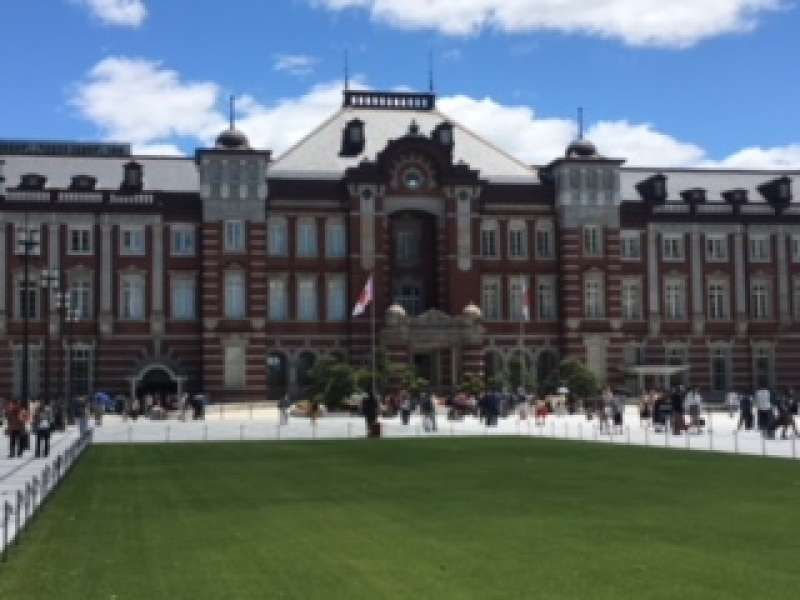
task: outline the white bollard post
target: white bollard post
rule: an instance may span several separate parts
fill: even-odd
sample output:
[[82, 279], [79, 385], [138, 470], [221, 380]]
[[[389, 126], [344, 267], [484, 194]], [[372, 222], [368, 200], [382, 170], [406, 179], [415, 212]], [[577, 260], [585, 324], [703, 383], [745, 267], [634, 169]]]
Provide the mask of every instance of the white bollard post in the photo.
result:
[[244, 439], [244, 423], [240, 424], [240, 441], [243, 441]]
[[206, 423], [204, 423], [203, 432], [203, 440], [206, 441], [208, 440], [208, 424]]
[[347, 437], [349, 440], [352, 436], [352, 424], [353, 423], [349, 422], [347, 424]]
[[735, 429], [733, 434], [734, 442], [734, 454], [738, 454], [739, 449], [738, 438], [738, 433], [739, 435], [738, 429]]
[[713, 452], [714, 448], [713, 441], [713, 428], [709, 428], [708, 435], [709, 433], [709, 451]]
[[583, 440], [583, 426], [582, 422], [578, 422], [578, 435], [579, 439]]
[[764, 434], [764, 432], [762, 432], [762, 456], [766, 456], [766, 437]]
[[626, 426], [626, 441], [627, 445], [630, 445], [631, 443], [631, 436], [630, 425]]

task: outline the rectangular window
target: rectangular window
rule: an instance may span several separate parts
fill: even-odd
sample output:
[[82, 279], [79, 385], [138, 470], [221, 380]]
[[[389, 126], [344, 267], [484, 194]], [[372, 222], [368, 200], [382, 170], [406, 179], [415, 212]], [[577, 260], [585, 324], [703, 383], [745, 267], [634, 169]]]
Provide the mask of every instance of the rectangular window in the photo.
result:
[[84, 395], [89, 394], [92, 388], [92, 348], [84, 346], [75, 346], [71, 348], [70, 357], [70, 391], [73, 396]]
[[769, 320], [771, 317], [771, 306], [770, 291], [768, 282], [761, 280], [754, 280], [751, 284], [751, 317], [755, 320]]
[[297, 220], [297, 256], [309, 258], [317, 256], [317, 224], [315, 219], [311, 218], [305, 218]]
[[17, 227], [15, 230], [15, 246], [14, 251], [16, 255], [24, 255], [27, 244], [29, 256], [39, 256], [41, 252], [41, 229], [37, 227], [29, 227], [27, 230], [23, 227]]
[[749, 245], [750, 250], [749, 255], [751, 262], [770, 262], [770, 236], [750, 236]]
[[181, 226], [175, 225], [171, 227], [172, 239], [172, 254], [176, 256], [192, 256], [196, 254], [196, 238], [194, 226]]
[[145, 281], [143, 276], [137, 275], [124, 275], [122, 279], [120, 307], [120, 318], [124, 320], [137, 321], [144, 320], [145, 316]]
[[482, 306], [484, 318], [490, 321], [495, 321], [500, 320], [502, 316], [501, 305], [501, 290], [499, 278], [494, 277], [490, 278], [485, 278], [482, 283]]
[[327, 321], [345, 321], [347, 310], [346, 301], [346, 284], [344, 276], [332, 276], [327, 279], [326, 301]]
[[723, 392], [728, 390], [729, 386], [729, 351], [725, 348], [713, 348], [711, 355], [711, 386], [713, 391], [718, 392]]
[[407, 229], [398, 229], [395, 234], [395, 260], [397, 264], [405, 266], [411, 266], [416, 265], [419, 261], [420, 236], [418, 231]]
[[790, 239], [791, 249], [791, 258], [792, 262], [796, 263], [800, 262], [800, 235], [792, 235]]
[[244, 389], [246, 382], [246, 364], [245, 347], [238, 345], [225, 346], [224, 355], [224, 384], [227, 389]]
[[316, 278], [312, 277], [299, 277], [297, 283], [297, 310], [298, 320], [303, 321], [317, 321], [317, 305]]
[[284, 277], [269, 278], [269, 318], [273, 321], [284, 321], [288, 319], [288, 297], [287, 282]]
[[224, 287], [225, 291], [224, 306], [224, 314], [227, 319], [238, 320], [246, 318], [246, 303], [245, 296], [246, 292], [245, 279], [245, 274], [241, 271], [226, 271], [224, 279]]
[[196, 319], [196, 308], [197, 304], [196, 297], [196, 283], [194, 278], [184, 277], [177, 277], [172, 280], [172, 292], [171, 296], [172, 306], [172, 315], [175, 320], [192, 320]]
[[329, 258], [341, 258], [345, 257], [346, 251], [346, 245], [345, 226], [343, 220], [339, 219], [329, 219], [326, 224], [326, 256]]
[[[39, 397], [40, 391], [40, 383], [42, 371], [41, 366], [42, 353], [40, 347], [35, 345], [29, 345], [28, 350], [28, 399], [34, 399]], [[13, 353], [13, 393], [15, 398], [19, 399], [23, 399], [23, 345], [14, 346]]]
[[527, 257], [528, 251], [527, 245], [528, 245], [527, 227], [525, 222], [511, 222], [509, 229], [509, 256], [512, 258], [523, 258]]
[[268, 255], [276, 257], [284, 257], [288, 255], [288, 229], [286, 217], [270, 217], [268, 220]]
[[226, 221], [224, 225], [224, 248], [225, 252], [234, 253], [239, 253], [244, 252], [245, 246], [245, 225], [243, 221]]
[[552, 278], [545, 278], [543, 277], [538, 279], [536, 303], [537, 301], [537, 316], [539, 321], [551, 321], [557, 318], [556, 312], [555, 283]]
[[588, 319], [599, 319], [604, 317], [604, 296], [603, 283], [600, 277], [589, 275], [584, 282], [584, 316]]
[[79, 320], [90, 320], [92, 317], [92, 309], [91, 302], [92, 298], [91, 287], [91, 282], [86, 279], [71, 281], [70, 288], [70, 308]]
[[680, 234], [672, 234], [662, 236], [662, 256], [664, 261], [680, 261], [684, 260], [684, 236]]
[[122, 255], [137, 256], [145, 255], [145, 233], [143, 228], [122, 228], [120, 235], [120, 252]]
[[623, 280], [621, 296], [622, 310], [622, 318], [625, 320], [632, 320], [634, 321], [642, 319], [642, 295], [641, 282], [638, 280]]
[[632, 260], [637, 260], [641, 259], [641, 234], [637, 231], [624, 231], [621, 235], [621, 253], [623, 259]]
[[710, 281], [708, 287], [708, 303], [709, 319], [717, 321], [729, 319], [728, 300], [728, 294], [727, 283], [720, 281]]
[[664, 286], [665, 294], [665, 319], [670, 320], [686, 320], [686, 303], [685, 284], [682, 279], [667, 279]]
[[706, 260], [709, 262], [724, 262], [728, 260], [728, 243], [727, 236], [722, 235], [706, 236]]
[[[528, 286], [527, 277], [521, 276], [509, 278], [509, 306], [510, 318], [515, 321], [519, 321], [526, 320], [529, 313], [529, 307], [525, 306], [528, 302]], [[528, 308], [528, 312], [523, 309]]]
[[754, 350], [753, 368], [754, 366], [754, 378], [757, 388], [772, 388], [774, 383], [773, 378], [773, 354], [770, 348], [760, 347]]
[[583, 229], [583, 252], [584, 256], [595, 257], [602, 256], [603, 252], [603, 243], [601, 227], [596, 225], [586, 225]]
[[793, 307], [794, 320], [800, 322], [800, 277], [795, 277], [793, 280], [793, 291], [792, 295]]
[[553, 230], [551, 225], [547, 224], [537, 224], [536, 233], [536, 258], [549, 259], [554, 257], [554, 249]]
[[91, 228], [69, 228], [69, 254], [81, 255], [90, 254], [92, 250]]
[[37, 319], [39, 311], [39, 287], [36, 282], [32, 281], [25, 282], [21, 279], [17, 281], [17, 300], [16, 313], [18, 319]]
[[481, 230], [481, 255], [484, 257], [498, 257], [497, 236], [497, 230], [496, 223], [491, 222], [489, 223], [483, 223]]

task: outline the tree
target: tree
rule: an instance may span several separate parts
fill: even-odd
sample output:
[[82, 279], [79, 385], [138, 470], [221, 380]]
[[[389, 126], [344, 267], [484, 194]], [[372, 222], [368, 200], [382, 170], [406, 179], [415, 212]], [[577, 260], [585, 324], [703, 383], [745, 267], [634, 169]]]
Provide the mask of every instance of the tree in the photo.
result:
[[572, 394], [585, 400], [586, 399], [599, 393], [600, 387], [596, 377], [592, 371], [586, 367], [585, 363], [575, 360], [566, 360], [561, 363], [559, 370], [559, 377], [561, 384], [566, 386]]
[[485, 383], [483, 378], [474, 373], [467, 373], [464, 377], [460, 385], [460, 391], [467, 394], [479, 397], [485, 392]]
[[356, 381], [356, 372], [350, 364], [333, 358], [325, 358], [318, 361], [309, 372], [311, 383], [310, 390], [311, 398], [325, 405], [331, 410], [341, 406], [344, 400], [357, 390]]
[[513, 356], [509, 362], [507, 381], [509, 387], [511, 391], [516, 392], [520, 387], [527, 391], [536, 390], [536, 377], [530, 365], [524, 356], [518, 353]]

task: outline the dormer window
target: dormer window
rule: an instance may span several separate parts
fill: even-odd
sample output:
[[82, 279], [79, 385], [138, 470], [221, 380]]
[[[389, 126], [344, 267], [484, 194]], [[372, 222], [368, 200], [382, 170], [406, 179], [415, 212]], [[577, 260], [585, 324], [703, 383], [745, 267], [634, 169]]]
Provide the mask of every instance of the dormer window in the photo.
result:
[[30, 191], [39, 191], [44, 189], [47, 177], [34, 173], [29, 173], [21, 176], [19, 189]]
[[790, 203], [792, 199], [791, 188], [791, 180], [785, 176], [780, 178], [770, 181], [758, 187], [758, 189], [767, 202], [784, 206]]
[[725, 201], [730, 204], [744, 204], [748, 202], [748, 190], [744, 189], [734, 189], [723, 192], [722, 195]]
[[451, 123], [447, 122], [444, 122], [437, 126], [433, 133], [434, 140], [444, 147], [452, 147], [454, 142], [453, 137], [453, 127]]
[[140, 164], [133, 162], [129, 162], [124, 165], [123, 170], [123, 177], [122, 188], [129, 191], [140, 191], [143, 187], [143, 170]]
[[96, 184], [96, 178], [88, 175], [77, 175], [72, 177], [70, 189], [74, 191], [94, 191]]
[[685, 202], [690, 203], [696, 204], [701, 203], [705, 203], [706, 199], [706, 190], [701, 188], [696, 188], [688, 190], [681, 193], [681, 196]]
[[354, 119], [347, 123], [344, 130], [343, 135], [341, 154], [343, 156], [357, 156], [363, 152], [365, 144], [364, 122], [359, 119]]
[[664, 203], [667, 198], [667, 193], [666, 176], [659, 173], [648, 178], [638, 183], [635, 187], [643, 200], [647, 202], [658, 203]]

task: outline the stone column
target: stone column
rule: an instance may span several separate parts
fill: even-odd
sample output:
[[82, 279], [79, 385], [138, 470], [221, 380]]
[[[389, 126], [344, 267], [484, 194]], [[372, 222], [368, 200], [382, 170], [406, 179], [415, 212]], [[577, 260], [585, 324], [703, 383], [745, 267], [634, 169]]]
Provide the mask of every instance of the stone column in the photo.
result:
[[778, 299], [778, 311], [781, 324], [788, 324], [791, 320], [790, 299], [788, 265], [787, 246], [786, 236], [783, 227], [779, 227], [776, 236], [777, 279]]
[[658, 266], [659, 253], [658, 252], [658, 245], [659, 233], [652, 225], [647, 229], [648, 259], [648, 287], [649, 309], [649, 325], [650, 335], [658, 335], [660, 330], [660, 276]]
[[742, 335], [746, 334], [748, 326], [747, 303], [747, 284], [745, 264], [744, 235], [743, 231], [737, 231], [734, 235], [734, 274], [735, 306], [734, 311], [737, 334]]
[[703, 264], [703, 259], [701, 239], [701, 235], [699, 230], [695, 229], [690, 233], [691, 263], [691, 285], [692, 305], [691, 309], [692, 313], [692, 328], [695, 335], [702, 335], [704, 331], [705, 320], [704, 305]]
[[7, 235], [8, 223], [4, 221], [0, 221], [0, 334], [5, 334], [7, 330], [7, 311], [6, 300], [7, 290], [6, 286], [7, 280], [7, 255], [6, 257], [7, 241], [6, 237]]
[[113, 253], [111, 237], [112, 230], [112, 226], [108, 221], [108, 217], [104, 216], [104, 221], [101, 225], [100, 260], [101, 260], [100, 271], [100, 301], [99, 322], [101, 334], [107, 336], [113, 334], [113, 304], [112, 300], [113, 278], [112, 264], [113, 258]]
[[163, 334], [164, 329], [164, 227], [161, 223], [156, 223], [151, 226], [152, 241], [152, 276], [151, 281], [152, 285], [151, 290], [151, 333], [157, 336]]

